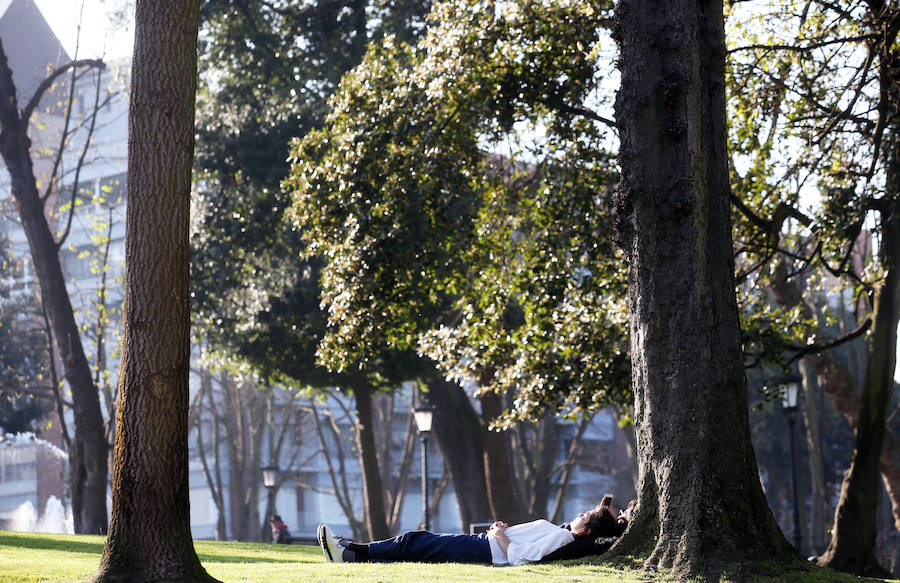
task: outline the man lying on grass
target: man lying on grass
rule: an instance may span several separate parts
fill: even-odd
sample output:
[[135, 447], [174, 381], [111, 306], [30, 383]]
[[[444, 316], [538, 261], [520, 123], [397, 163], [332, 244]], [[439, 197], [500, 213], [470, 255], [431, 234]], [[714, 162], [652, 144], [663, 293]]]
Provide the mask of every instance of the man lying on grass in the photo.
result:
[[357, 543], [335, 536], [329, 527], [321, 523], [317, 530], [317, 539], [328, 562], [386, 562], [405, 561], [439, 563], [450, 562], [504, 565], [518, 565], [541, 561], [578, 558], [604, 552], [624, 530], [630, 517], [630, 508], [616, 518], [611, 509], [612, 495], [607, 494], [598, 506], [575, 517], [570, 523], [558, 526], [544, 520], [537, 520], [527, 523], [511, 526], [499, 521], [495, 522], [486, 533], [470, 535], [454, 534], [436, 534], [426, 531], [407, 532], [391, 539], [367, 543]]

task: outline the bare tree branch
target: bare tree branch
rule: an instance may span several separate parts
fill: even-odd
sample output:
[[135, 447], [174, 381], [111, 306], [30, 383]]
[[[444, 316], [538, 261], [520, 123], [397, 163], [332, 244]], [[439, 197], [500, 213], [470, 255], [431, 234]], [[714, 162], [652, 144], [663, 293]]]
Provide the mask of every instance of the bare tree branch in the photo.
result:
[[95, 67], [104, 70], [106, 66], [102, 59], [82, 59], [67, 63], [53, 71], [37, 88], [34, 94], [22, 111], [22, 119], [27, 122], [40, 102], [44, 94], [53, 84], [58, 77], [66, 73], [70, 68]]
[[807, 52], [830, 45], [863, 41], [877, 38], [876, 34], [867, 34], [851, 37], [836, 39], [825, 40], [804, 45], [758, 44], [747, 45], [733, 48], [727, 51], [728, 54], [749, 50], [774, 50], [800, 52]]
[[[77, 195], [80, 183], [80, 175], [84, 165], [87, 153], [91, 145], [94, 132], [96, 126], [97, 112], [99, 108], [100, 97], [101, 77], [99, 71], [96, 85], [93, 112], [86, 139], [76, 167], [75, 177], [72, 186], [72, 192], [70, 200], [70, 208], [65, 230], [57, 242], [57, 249], [61, 248], [70, 233], [77, 203]], [[73, 97], [70, 101], [70, 108], [73, 100]], [[74, 88], [74, 79], [73, 81], [73, 90]]]

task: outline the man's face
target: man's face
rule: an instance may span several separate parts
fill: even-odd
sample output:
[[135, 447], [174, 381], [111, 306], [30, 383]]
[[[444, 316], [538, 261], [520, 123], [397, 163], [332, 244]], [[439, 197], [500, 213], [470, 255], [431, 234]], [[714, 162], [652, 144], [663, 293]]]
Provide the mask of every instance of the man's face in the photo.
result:
[[591, 510], [578, 514], [569, 524], [572, 533], [579, 533], [585, 529], [591, 517], [600, 512], [602, 512], [600, 505]]

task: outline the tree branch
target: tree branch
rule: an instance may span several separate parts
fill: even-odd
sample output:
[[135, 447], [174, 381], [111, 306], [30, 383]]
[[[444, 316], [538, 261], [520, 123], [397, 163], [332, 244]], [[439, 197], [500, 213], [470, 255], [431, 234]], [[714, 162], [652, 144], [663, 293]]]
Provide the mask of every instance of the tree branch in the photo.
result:
[[16, 89], [6, 55], [0, 38], [0, 139], [0, 148], [6, 149], [12, 140], [19, 139], [24, 132], [27, 139], [27, 132], [21, 129], [22, 123], [17, 110]]
[[736, 195], [730, 191], [729, 195], [732, 203], [751, 223], [770, 235], [773, 233], [773, 226], [772, 221], [764, 218], [757, 214], [751, 209]]
[[570, 105], [566, 103], [561, 99], [551, 101], [547, 100], [544, 104], [553, 109], [566, 113], [587, 118], [604, 123], [612, 129], [617, 130], [615, 121], [600, 115], [589, 109]]
[[753, 50], [781, 50], [801, 52], [807, 52], [830, 45], [835, 44], [854, 42], [869, 40], [877, 37], [877, 34], [868, 34], [837, 39], [825, 40], [802, 46], [794, 45], [755, 44], [732, 48], [726, 52], [729, 54], [740, 51]]
[[[72, 186], [71, 205], [68, 218], [64, 232], [57, 243], [57, 249], [61, 248], [70, 233], [77, 203], [77, 196], [80, 183], [80, 177], [85, 161], [87, 153], [90, 149], [92, 140], [96, 125], [97, 115], [100, 105], [101, 74], [98, 72], [97, 84], [96, 85], [93, 113], [85, 142], [76, 167], [75, 176]], [[70, 97], [70, 106], [74, 97]], [[73, 89], [74, 87], [74, 78], [73, 80]]]
[[34, 94], [22, 111], [22, 119], [27, 122], [30, 118], [42, 98], [44, 93], [50, 88], [58, 77], [64, 74], [70, 69], [84, 67], [95, 67], [104, 70], [106, 66], [102, 59], [83, 59], [69, 62], [63, 65], [52, 72], [37, 88]]
[[817, 354], [826, 350], [833, 348], [850, 341], [866, 333], [872, 324], [870, 316], [865, 318], [856, 329], [840, 337], [832, 339], [820, 344], [810, 344], [802, 347], [793, 345], [788, 346], [796, 352], [787, 363], [786, 367], [804, 356], [811, 354]]

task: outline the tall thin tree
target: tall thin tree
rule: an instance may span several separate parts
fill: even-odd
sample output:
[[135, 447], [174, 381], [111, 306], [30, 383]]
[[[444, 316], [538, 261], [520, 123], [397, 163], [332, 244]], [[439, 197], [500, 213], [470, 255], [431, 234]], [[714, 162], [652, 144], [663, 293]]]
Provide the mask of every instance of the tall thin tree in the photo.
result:
[[110, 531], [95, 581], [215, 581], [202, 568], [193, 546], [190, 527], [188, 469], [188, 387], [190, 348], [189, 265], [189, 213], [194, 134], [194, 107], [197, 82], [197, 51], [199, 0], [138, 0], [136, 4], [134, 51], [129, 116], [128, 191], [124, 324], [113, 476], [113, 505]]
[[[26, 236], [46, 315], [72, 396], [75, 429], [70, 451], [70, 484], [76, 532], [96, 534], [105, 532], [107, 527], [106, 500], [108, 469], [107, 461], [108, 449], [97, 389], [93, 381], [60, 262], [60, 249], [69, 231], [78, 188], [78, 179], [72, 187], [68, 228], [61, 238], [57, 238], [51, 230], [46, 211], [57, 181], [57, 172], [72, 133], [69, 124], [71, 111], [78, 96], [75, 92], [77, 75], [72, 74], [65, 106], [67, 113], [55, 157], [54, 168], [45, 192], [39, 192], [32, 159], [32, 141], [28, 134], [31, 119], [57, 80], [67, 73], [94, 67], [102, 70], [104, 63], [98, 60], [73, 60], [54, 70], [37, 87], [34, 94], [20, 110], [17, 98], [17, 90], [5, 52], [0, 41], [0, 152], [10, 176], [11, 189]], [[91, 141], [90, 133], [85, 143], [86, 149]], [[80, 171], [84, 155], [76, 168]]]

